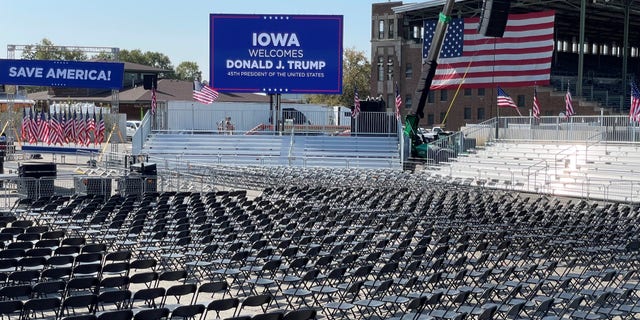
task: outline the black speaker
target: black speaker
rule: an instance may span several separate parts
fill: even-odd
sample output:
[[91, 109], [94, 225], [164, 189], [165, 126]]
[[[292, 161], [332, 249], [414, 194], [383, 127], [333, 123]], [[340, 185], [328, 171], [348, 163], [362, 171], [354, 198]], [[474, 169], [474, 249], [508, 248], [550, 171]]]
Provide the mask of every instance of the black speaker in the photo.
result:
[[18, 169], [19, 177], [32, 178], [52, 177], [56, 177], [57, 173], [56, 163], [25, 162], [20, 165]]
[[363, 100], [365, 101], [360, 101], [360, 111], [363, 112], [386, 112], [386, 105], [384, 101], [382, 100]]
[[131, 172], [140, 174], [148, 176], [153, 176], [157, 175], [157, 168], [155, 163], [145, 163], [144, 162], [140, 163], [132, 164], [130, 168]]
[[510, 0], [484, 0], [480, 21], [478, 27], [478, 33], [490, 37], [502, 37], [504, 33], [508, 18], [510, 6]]
[[158, 89], [157, 88], [157, 75], [144, 75], [143, 78], [143, 85], [145, 90], [150, 90], [154, 88]]

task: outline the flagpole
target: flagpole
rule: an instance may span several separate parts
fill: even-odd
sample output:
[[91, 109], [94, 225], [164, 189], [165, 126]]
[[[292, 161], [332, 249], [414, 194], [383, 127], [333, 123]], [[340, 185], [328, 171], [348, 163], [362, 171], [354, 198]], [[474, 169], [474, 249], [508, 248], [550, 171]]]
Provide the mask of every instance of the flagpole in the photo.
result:
[[[494, 103], [497, 109], [496, 118], [495, 138], [495, 140], [498, 140], [499, 136], [499, 129], [500, 115], [500, 111], [499, 113], [500, 108], [497, 103], [497, 99], [495, 103]], [[496, 93], [494, 92], [493, 96], [496, 97], [497, 97]]]
[[[500, 111], [499, 113], [500, 108], [498, 105], [497, 101], [497, 96], [496, 92], [493, 92], [493, 98], [496, 98], [494, 105], [497, 107], [496, 120], [495, 139], [498, 140], [499, 136], [499, 131]], [[496, 49], [496, 42], [494, 38], [493, 40], [493, 50], [494, 54], [493, 54], [492, 75], [492, 86], [495, 91], [495, 69], [496, 57], [495, 53]]]

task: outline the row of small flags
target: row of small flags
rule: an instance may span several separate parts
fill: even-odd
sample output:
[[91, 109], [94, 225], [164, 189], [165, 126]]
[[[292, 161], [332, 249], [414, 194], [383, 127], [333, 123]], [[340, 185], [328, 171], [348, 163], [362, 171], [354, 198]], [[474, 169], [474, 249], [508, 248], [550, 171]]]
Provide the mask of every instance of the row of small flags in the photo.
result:
[[[514, 108], [521, 117], [522, 115], [518, 107], [512, 98], [501, 88], [497, 86], [497, 103], [498, 107]], [[636, 121], [640, 121], [640, 92], [634, 82], [633, 86], [634, 86], [632, 98], [632, 112], [635, 112]], [[572, 98], [569, 86], [567, 86], [567, 92], [565, 95], [565, 119], [576, 114], [573, 107]], [[540, 119], [540, 104], [537, 95], [537, 91], [535, 87], [534, 88], [532, 115], [535, 119]], [[396, 84], [395, 89], [395, 115], [398, 120], [400, 117], [400, 111], [402, 104], [402, 99], [400, 95], [397, 82]], [[354, 108], [352, 112], [352, 117], [354, 118], [358, 117], [360, 110], [360, 101], [357, 88], [354, 89]]]
[[[498, 107], [502, 107], [513, 108], [517, 111], [520, 116], [522, 116], [518, 107], [511, 97], [501, 88], [499, 86], [497, 89], [497, 103]], [[572, 96], [570, 91], [569, 84], [567, 87], [567, 91], [565, 95], [565, 120], [576, 114], [573, 107]], [[532, 114], [535, 119], [540, 119], [540, 104], [537, 95], [537, 89], [534, 87]]]
[[33, 144], [40, 142], [50, 145], [57, 145], [72, 144], [88, 146], [92, 143], [95, 145], [103, 142], [105, 137], [105, 125], [101, 109], [97, 119], [95, 109], [92, 116], [87, 110], [86, 113], [67, 110], [53, 113], [35, 112], [31, 109], [27, 111], [25, 107], [23, 110], [23, 116], [21, 128], [21, 135], [22, 141], [26, 141]]

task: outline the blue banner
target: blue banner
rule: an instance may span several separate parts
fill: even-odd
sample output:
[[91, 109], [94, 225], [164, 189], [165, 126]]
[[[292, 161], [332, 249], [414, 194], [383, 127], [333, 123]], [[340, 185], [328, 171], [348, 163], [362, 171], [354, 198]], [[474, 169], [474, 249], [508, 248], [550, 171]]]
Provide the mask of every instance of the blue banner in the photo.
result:
[[343, 16], [331, 15], [245, 15], [211, 14], [210, 19], [210, 86], [221, 92], [248, 92], [308, 94], [341, 94], [342, 90], [343, 20]]
[[119, 89], [123, 87], [124, 63], [116, 62], [94, 62], [72, 61], [50, 60], [22, 60], [0, 59], [0, 84], [22, 85], [45, 86], [80, 88], [94, 88]]

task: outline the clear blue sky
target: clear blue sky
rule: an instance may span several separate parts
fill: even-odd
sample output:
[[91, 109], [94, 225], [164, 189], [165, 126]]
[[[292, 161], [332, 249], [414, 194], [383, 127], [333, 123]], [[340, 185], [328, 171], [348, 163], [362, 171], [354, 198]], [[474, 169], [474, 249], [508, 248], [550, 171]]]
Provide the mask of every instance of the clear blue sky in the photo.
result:
[[344, 47], [364, 51], [370, 58], [370, 49], [371, 3], [385, 2], [385, 0], [207, 0], [154, 1], [126, 0], [97, 1], [77, 0], [57, 0], [55, 1], [6, 1], [2, 6], [2, 17], [0, 17], [0, 58], [7, 58], [7, 44], [23, 45], [40, 43], [43, 38], [48, 38], [56, 45], [75, 46], [118, 47], [122, 49], [161, 52], [168, 56], [175, 67], [182, 61], [193, 61], [197, 63], [205, 79], [209, 79], [209, 13], [282, 14], [331, 14], [344, 16]]

